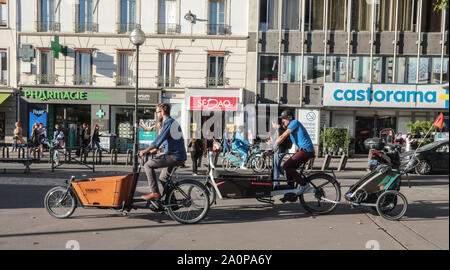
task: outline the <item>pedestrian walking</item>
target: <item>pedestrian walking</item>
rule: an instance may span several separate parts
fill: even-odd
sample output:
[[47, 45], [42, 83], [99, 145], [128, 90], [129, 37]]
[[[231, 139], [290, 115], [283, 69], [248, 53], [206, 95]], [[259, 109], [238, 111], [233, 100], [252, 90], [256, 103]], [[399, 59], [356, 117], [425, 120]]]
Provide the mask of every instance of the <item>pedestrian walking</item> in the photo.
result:
[[39, 147], [40, 142], [39, 141], [39, 125], [38, 123], [34, 123], [32, 127], [32, 132], [29, 141], [29, 154], [31, 155], [35, 149], [38, 149]]
[[55, 129], [53, 137], [57, 142], [57, 146], [60, 148], [65, 149], [65, 137], [64, 132], [57, 123], [55, 126]]
[[26, 144], [25, 143], [25, 141], [23, 138], [22, 128], [20, 122], [16, 122], [15, 125], [16, 128], [14, 129], [13, 134], [13, 140], [14, 142], [12, 146], [12, 151], [16, 151], [19, 144], [22, 145]]
[[222, 157], [224, 157], [227, 153], [231, 152], [230, 145], [230, 136], [229, 138], [230, 133], [229, 133], [227, 128], [224, 129], [224, 130], [222, 146], [223, 151], [222, 152]]
[[88, 147], [90, 142], [90, 130], [88, 125], [85, 121], [82, 126], [81, 137], [81, 147], [84, 149]]
[[202, 140], [195, 138], [195, 137], [194, 133], [190, 142], [188, 146], [190, 153], [192, 161], [192, 168], [193, 174], [194, 176], [198, 175], [198, 167], [200, 164], [199, 162], [204, 152], [204, 149]]
[[408, 133], [405, 141], [406, 143], [405, 153], [406, 152], [411, 151], [412, 149], [412, 143], [416, 141], [416, 140], [412, 138], [412, 134], [410, 133]]
[[99, 137], [103, 135], [99, 133], [99, 125], [97, 124], [95, 124], [92, 137], [91, 142], [90, 144], [92, 149], [97, 150], [102, 150], [101, 146], [100, 145], [100, 139]]
[[39, 134], [38, 133], [39, 139], [39, 144], [41, 156], [43, 159], [44, 155], [44, 145], [46, 144], [47, 138], [47, 131], [42, 122], [41, 124], [40, 122], [39, 126], [39, 130], [38, 128]]

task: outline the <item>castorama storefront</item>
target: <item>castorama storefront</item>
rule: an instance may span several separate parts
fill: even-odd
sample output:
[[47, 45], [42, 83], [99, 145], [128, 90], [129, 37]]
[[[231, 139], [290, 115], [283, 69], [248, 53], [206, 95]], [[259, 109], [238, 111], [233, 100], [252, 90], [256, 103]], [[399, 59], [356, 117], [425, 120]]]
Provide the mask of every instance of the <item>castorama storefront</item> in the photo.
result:
[[405, 123], [419, 121], [433, 121], [441, 111], [443, 111], [448, 123], [448, 110], [449, 106], [448, 93], [448, 88], [444, 90], [443, 85], [383, 84], [345, 83], [324, 83], [323, 101], [324, 113], [328, 116], [330, 125], [348, 128], [351, 136], [355, 138], [355, 147], [356, 153], [364, 153], [362, 142], [367, 138], [378, 136], [381, 130], [387, 128], [391, 128], [398, 132], [402, 132], [404, 136], [408, 132]]

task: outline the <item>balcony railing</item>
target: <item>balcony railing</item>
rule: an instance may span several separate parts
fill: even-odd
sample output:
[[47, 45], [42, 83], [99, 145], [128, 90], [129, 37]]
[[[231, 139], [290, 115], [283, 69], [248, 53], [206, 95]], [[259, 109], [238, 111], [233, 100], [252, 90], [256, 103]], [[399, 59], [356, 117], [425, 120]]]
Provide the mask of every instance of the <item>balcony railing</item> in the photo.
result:
[[54, 22], [37, 21], [36, 24], [36, 28], [38, 32], [45, 32], [52, 31], [50, 32], [60, 31], [60, 23]]
[[88, 23], [77, 23], [79, 22], [75, 23], [75, 32], [79, 33], [86, 32], [98, 32], [98, 24]]
[[76, 85], [92, 85], [94, 80], [93, 76], [91, 75], [73, 75], [73, 83]]
[[141, 25], [139, 24], [134, 23], [130, 23], [124, 24], [120, 23], [118, 24], [117, 25], [117, 29], [118, 33], [126, 33], [130, 32], [136, 28], [141, 29]]
[[53, 74], [37, 74], [36, 77], [37, 84], [45, 84], [54, 85], [57, 80], [57, 76]]
[[174, 77], [160, 76], [156, 76], [155, 78], [158, 86], [173, 87], [176, 85], [174, 84], [179, 84], [179, 77]]
[[157, 23], [156, 25], [157, 33], [160, 34], [177, 34], [181, 33], [181, 27], [179, 24], [163, 23]]
[[117, 86], [129, 86], [134, 84], [135, 82], [135, 76], [116, 76], [115, 78], [115, 82]]
[[227, 35], [231, 33], [231, 27], [225, 24], [207, 24], [207, 34], [210, 35]]
[[218, 77], [219, 78], [213, 77], [208, 77], [207, 80], [207, 86], [224, 86], [225, 83], [228, 84], [228, 78]]

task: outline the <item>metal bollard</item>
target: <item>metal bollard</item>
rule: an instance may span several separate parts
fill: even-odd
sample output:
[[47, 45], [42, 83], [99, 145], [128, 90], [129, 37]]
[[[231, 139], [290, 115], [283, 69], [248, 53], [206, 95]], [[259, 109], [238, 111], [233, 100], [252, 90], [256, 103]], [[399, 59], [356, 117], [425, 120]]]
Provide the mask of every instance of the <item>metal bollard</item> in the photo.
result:
[[117, 164], [118, 154], [118, 150], [119, 149], [115, 148], [111, 150], [111, 165], [115, 165]]
[[128, 151], [127, 149], [127, 156], [126, 165], [132, 165], [133, 161], [133, 152], [130, 148]]

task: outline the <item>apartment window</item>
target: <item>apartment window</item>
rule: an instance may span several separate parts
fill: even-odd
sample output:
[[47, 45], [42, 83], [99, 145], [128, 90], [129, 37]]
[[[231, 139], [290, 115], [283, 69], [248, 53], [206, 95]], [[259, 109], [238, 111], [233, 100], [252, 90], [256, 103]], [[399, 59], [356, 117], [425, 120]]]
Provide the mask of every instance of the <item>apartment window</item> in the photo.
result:
[[309, 31], [316, 30], [323, 30], [323, 23], [324, 5], [324, 1], [322, 0], [305, 0], [305, 30]]
[[330, 30], [345, 30], [346, 21], [347, 5], [347, 0], [330, 0], [332, 1], [328, 1], [328, 8], [327, 29]]
[[134, 29], [140, 27], [140, 25], [136, 24], [136, 0], [120, 0], [120, 14], [119, 33], [123, 33], [130, 32]]
[[299, 29], [299, 0], [291, 0], [287, 1], [283, 1], [282, 18], [282, 28], [288, 30], [292, 30]]
[[76, 50], [75, 53], [75, 65], [74, 84], [79, 85], [91, 85], [93, 80], [92, 75], [92, 66], [91, 51], [89, 50]]
[[209, 3], [209, 19], [208, 23], [207, 28], [208, 35], [224, 35], [228, 33], [228, 27], [225, 23], [225, 0], [210, 0]]
[[[173, 81], [173, 52], [165, 52], [161, 51], [159, 54], [159, 67], [158, 86], [163, 86], [167, 87], [169, 86], [173, 86], [174, 82]], [[223, 62], [222, 64], [222, 74], [223, 72]]]
[[116, 79], [116, 84], [119, 85], [126, 86], [131, 85], [133, 80], [132, 61], [133, 57], [132, 52], [119, 52], [118, 55], [118, 73]]
[[421, 31], [424, 32], [441, 32], [441, 23], [442, 13], [441, 11], [437, 12], [434, 9], [435, 3], [437, 1], [433, 1], [429, 0], [430, 1], [423, 0], [422, 3], [422, 16]]
[[38, 15], [39, 20], [37, 22], [37, 31], [40, 32], [55, 31], [59, 31], [59, 23], [55, 23], [55, 0], [38, 0], [38, 11], [39, 17]]
[[157, 33], [162, 34], [171, 34], [180, 33], [180, 26], [177, 22], [177, 0], [159, 0], [158, 17]]
[[[368, 4], [368, 1], [364, 0], [352, 0], [351, 29], [353, 31], [370, 31], [371, 29], [372, 7], [372, 5]], [[384, 1], [379, 1], [382, 2]]]
[[[415, 30], [412, 27], [413, 22], [414, 4], [414, 0], [398, 0], [398, 20], [397, 25], [398, 23], [397, 29], [400, 31], [411, 31]], [[395, 13], [393, 13], [394, 15], [395, 17]]]
[[8, 80], [7, 79], [8, 75], [7, 64], [7, 53], [4, 51], [0, 51], [1, 60], [0, 61], [0, 84], [5, 85], [7, 85]]
[[286, 55], [282, 57], [281, 79], [281, 81], [284, 83], [299, 82], [301, 78], [300, 75], [301, 60], [301, 56], [297, 55]]
[[97, 31], [97, 25], [93, 25], [93, 0], [79, 0], [79, 4], [76, 5], [77, 19], [77, 21], [75, 25], [76, 29], [74, 30], [77, 32], [85, 32], [87, 31], [92, 32]]
[[5, 0], [0, 0], [0, 26], [6, 26], [7, 24], [7, 1]]
[[260, 73], [259, 77], [261, 81], [278, 81], [278, 56], [266, 55], [261, 55], [260, 58], [260, 62], [259, 73]]
[[224, 55], [220, 54], [221, 55], [211, 54], [209, 55], [208, 56], [208, 73], [207, 86], [212, 87], [224, 86]]
[[265, 31], [271, 29], [278, 29], [278, 0], [261, 0], [260, 3], [260, 10], [259, 29], [263, 31]]
[[366, 83], [370, 81], [370, 57], [368, 56], [351, 56], [349, 62], [349, 81], [352, 82], [364, 82]]
[[41, 84], [54, 84], [55, 82], [55, 77], [53, 71], [53, 62], [52, 51], [47, 50], [43, 50], [41, 51], [40, 52], [40, 62], [39, 69], [40, 71], [38, 77], [38, 83]]

